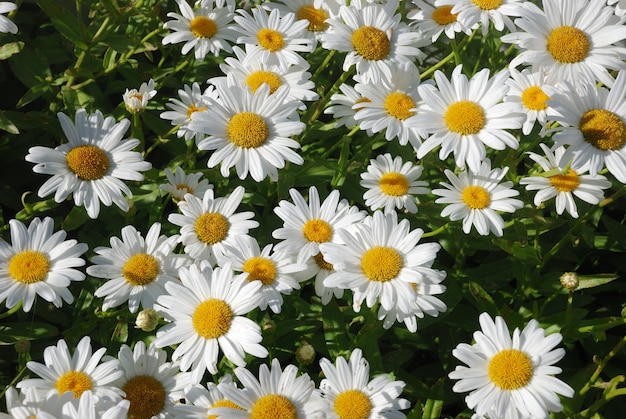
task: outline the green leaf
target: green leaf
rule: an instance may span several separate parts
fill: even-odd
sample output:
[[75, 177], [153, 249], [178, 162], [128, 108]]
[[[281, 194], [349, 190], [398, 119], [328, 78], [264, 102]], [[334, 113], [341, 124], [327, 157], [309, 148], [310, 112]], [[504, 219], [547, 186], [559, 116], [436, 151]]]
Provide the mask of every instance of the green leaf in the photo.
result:
[[21, 41], [16, 41], [18, 42], [13, 42], [5, 44], [0, 47], [0, 60], [4, 60], [20, 52], [23, 48], [25, 44]]
[[55, 28], [65, 37], [76, 45], [79, 49], [86, 50], [89, 48], [89, 43], [91, 40], [91, 36], [83, 22], [69, 10], [61, 5], [57, 0], [39, 0], [38, 3], [41, 8], [49, 17]]
[[347, 336], [347, 329], [341, 312], [335, 300], [333, 299], [323, 308], [322, 315], [324, 334], [327, 345], [328, 351], [331, 357], [335, 358], [351, 348]]
[[49, 324], [40, 322], [17, 322], [13, 323], [5, 323], [0, 326], [0, 340], [1, 344], [12, 344], [21, 339], [35, 340], [50, 337], [57, 336], [59, 333], [57, 328]]
[[578, 275], [579, 284], [576, 290], [597, 287], [609, 283], [620, 277], [616, 274], [606, 273], [607, 274], [585, 275]]
[[15, 125], [6, 115], [4, 111], [0, 111], [0, 129], [1, 129], [15, 135], [19, 134], [19, 130]]

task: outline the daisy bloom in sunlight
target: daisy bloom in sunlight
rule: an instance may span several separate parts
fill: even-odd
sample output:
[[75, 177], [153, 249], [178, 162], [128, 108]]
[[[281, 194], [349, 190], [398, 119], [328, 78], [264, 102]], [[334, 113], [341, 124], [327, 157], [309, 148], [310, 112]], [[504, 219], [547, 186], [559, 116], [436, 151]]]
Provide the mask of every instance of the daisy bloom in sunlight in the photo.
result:
[[192, 382], [199, 383], [207, 369], [212, 375], [218, 372], [217, 366], [220, 348], [228, 360], [238, 366], [246, 366], [244, 358], [247, 353], [260, 358], [266, 357], [269, 353], [260, 343], [262, 339], [261, 330], [258, 324], [246, 317], [247, 313], [258, 307], [260, 300], [260, 289], [262, 285], [260, 281], [247, 281], [246, 275], [234, 276], [230, 264], [213, 270], [207, 262], [200, 265], [192, 265], [179, 271], [180, 283], [172, 282], [165, 285], [167, 293], [158, 297], [156, 310], [162, 313], [171, 323], [158, 329], [154, 345], [159, 348], [177, 344], [172, 356], [173, 361], [180, 361], [180, 369], [185, 372], [191, 368]]
[[434, 6], [421, 0], [413, 0], [412, 3], [417, 8], [410, 10], [407, 14], [407, 18], [413, 20], [412, 24], [423, 34], [424, 38], [430, 38], [433, 43], [437, 40], [443, 32], [450, 39], [454, 39], [457, 32], [464, 32], [468, 37], [471, 33], [471, 29], [462, 24], [458, 19], [458, 13], [451, 13], [453, 5]]
[[[363, 109], [363, 106], [355, 106], [356, 104], [370, 101], [370, 99], [364, 97], [349, 84], [344, 83], [339, 86], [340, 93], [334, 93], [331, 97], [328, 103], [329, 106], [324, 110], [324, 114], [331, 114], [335, 120], [334, 128], [345, 126], [348, 128], [352, 128], [360, 124], [355, 119], [356, 114]], [[374, 134], [371, 130], [366, 130], [370, 136]], [[353, 78], [358, 81], [360, 78], [356, 76]]]
[[253, 93], [248, 89], [237, 85], [229, 86], [225, 83], [218, 83], [217, 88], [220, 97], [219, 101], [212, 101], [211, 112], [198, 114], [188, 127], [192, 130], [209, 136], [196, 144], [200, 150], [213, 150], [207, 164], [210, 169], [221, 163], [220, 173], [227, 178], [233, 165], [239, 178], [244, 179], [250, 174], [258, 183], [268, 176], [271, 180], [277, 180], [278, 175], [277, 169], [282, 169], [287, 161], [300, 165], [304, 162], [301, 156], [292, 149], [299, 149], [301, 145], [290, 137], [301, 133], [305, 127], [296, 113], [299, 103], [286, 100], [289, 90], [288, 86], [281, 86], [271, 95], [269, 85], [264, 83]]
[[81, 281], [85, 280], [85, 275], [75, 268], [85, 265], [85, 260], [79, 257], [88, 250], [88, 246], [73, 239], [65, 240], [67, 234], [63, 229], [53, 233], [54, 222], [52, 218], [47, 217], [42, 220], [34, 218], [27, 227], [19, 221], [14, 219], [9, 221], [12, 245], [0, 239], [0, 302], [4, 301], [6, 308], [10, 309], [21, 303], [25, 313], [30, 311], [37, 295], [57, 307], [61, 307], [63, 302], [72, 303], [74, 299], [68, 287], [72, 281]]
[[[14, 387], [10, 386], [6, 388], [5, 396], [7, 409], [7, 413], [0, 413], [0, 419], [30, 419], [34, 418], [49, 419], [56, 419], [62, 416], [62, 409], [65, 404], [73, 400], [73, 394], [69, 392], [59, 395], [54, 392], [49, 392], [43, 395], [39, 394], [34, 388], [26, 388], [19, 392]], [[84, 394], [90, 393], [90, 391], [86, 391]]]
[[[63, 404], [62, 409], [62, 418], [98, 419], [116, 419], [128, 417], [130, 404], [129, 400], [112, 401], [108, 401], [97, 400], [91, 391], [88, 390], [83, 393], [79, 399]], [[37, 418], [46, 419], [45, 417], [37, 415]]]
[[206, 112], [210, 104], [208, 98], [218, 99], [214, 86], [209, 86], [202, 92], [199, 83], [195, 82], [190, 86], [185, 84], [183, 89], [179, 89], [178, 94], [180, 99], [170, 98], [165, 106], [171, 110], [160, 113], [162, 119], [170, 120], [172, 125], [178, 126], [177, 136], [189, 140], [195, 137], [196, 141], [200, 141], [203, 137], [201, 133], [195, 132], [189, 129], [189, 124], [193, 119], [196, 112]]
[[336, 16], [339, 12], [340, 2], [335, 0], [331, 1], [317, 0], [279, 0], [276, 2], [261, 3], [263, 7], [270, 9], [276, 8], [283, 14], [290, 13], [295, 13], [297, 19], [307, 21], [308, 25], [305, 33], [309, 39], [314, 41], [313, 47], [318, 39], [328, 30], [329, 26], [327, 19]]
[[443, 6], [453, 6], [450, 12], [452, 14], [456, 14], [458, 21], [468, 28], [473, 28], [479, 23], [481, 27], [483, 36], [488, 34], [490, 21], [493, 22], [494, 28], [498, 31], [503, 31], [505, 26], [510, 31], [517, 30], [511, 18], [513, 16], [519, 16], [522, 3], [521, 0], [436, 0], [435, 5], [440, 7]]
[[1, 15], [2, 14], [8, 13], [12, 11], [17, 9], [17, 7], [14, 3], [10, 2], [0, 2], [0, 32], [5, 33], [11, 33], [16, 34], [18, 30], [17, 26], [10, 20], [6, 17]]
[[186, 403], [175, 406], [176, 413], [175, 418], [194, 419], [198, 419], [217, 418], [217, 416], [208, 415], [208, 411], [213, 408], [226, 407], [241, 410], [243, 409], [230, 400], [225, 397], [222, 390], [224, 386], [236, 387], [231, 375], [227, 373], [220, 378], [219, 383], [207, 382], [206, 387], [202, 385], [198, 384], [190, 386], [185, 389], [185, 395]]
[[497, 168], [492, 170], [490, 160], [485, 158], [478, 172], [464, 171], [457, 175], [446, 168], [445, 173], [450, 183], [440, 182], [447, 189], [436, 189], [431, 192], [435, 195], [440, 196], [435, 202], [439, 204], [448, 204], [441, 213], [442, 218], [449, 216], [451, 221], [463, 220], [463, 232], [468, 235], [473, 225], [480, 235], [487, 235], [491, 232], [499, 237], [503, 235], [504, 221], [497, 211], [512, 213], [524, 205], [522, 201], [511, 197], [520, 195], [518, 191], [512, 189], [513, 182], [509, 181], [501, 182], [508, 171], [508, 167], [501, 169]]
[[128, 211], [129, 205], [124, 196], [133, 197], [130, 188], [120, 180], [141, 181], [145, 178], [140, 172], [149, 170], [151, 166], [150, 162], [145, 162], [141, 153], [130, 151], [140, 143], [137, 139], [121, 140], [131, 123], [126, 119], [118, 122], [111, 116], [105, 118], [99, 110], [89, 116], [84, 109], [78, 109], [75, 115], [75, 122], [61, 112], [57, 115], [68, 142], [53, 149], [41, 146], [30, 147], [26, 160], [37, 164], [32, 168], [35, 173], [53, 175], [39, 188], [38, 195], [42, 198], [54, 193], [54, 198], [57, 203], [63, 202], [71, 193], [77, 206], [84, 205], [90, 218], [94, 219], [98, 217], [100, 210], [100, 202], [109, 207], [114, 202], [122, 211]]
[[528, 156], [533, 160], [543, 169], [544, 173], [538, 173], [532, 176], [522, 178], [519, 183], [526, 186], [527, 190], [538, 190], [533, 202], [536, 206], [556, 196], [556, 212], [560, 215], [566, 210], [573, 218], [578, 218], [578, 212], [574, 197], [593, 205], [597, 204], [604, 199], [603, 189], [611, 188], [611, 183], [603, 175], [585, 175], [570, 168], [566, 170], [561, 166], [565, 150], [564, 146], [556, 146], [551, 149], [543, 144], [539, 144], [546, 157], [529, 151]]
[[203, 175], [201, 172], [186, 174], [180, 166], [177, 166], [175, 172], [173, 173], [167, 168], [163, 171], [169, 183], [160, 185], [159, 189], [171, 194], [173, 199], [176, 201], [182, 201], [187, 193], [191, 194], [199, 198], [202, 198], [207, 190], [213, 189], [213, 185], [209, 184], [208, 179], [202, 179]]
[[146, 83], [142, 83], [139, 90], [135, 89], [126, 89], [126, 91], [123, 95], [123, 100], [126, 108], [131, 114], [140, 112], [146, 109], [149, 100], [155, 96], [157, 92], [154, 87], [154, 82], [152, 78]]
[[234, 16], [235, 4], [234, 0], [201, 0], [196, 11], [184, 0], [176, 0], [181, 14], [171, 12], [166, 15], [174, 19], [165, 23], [164, 28], [174, 31], [165, 36], [162, 41], [163, 45], [185, 42], [182, 48], [182, 54], [186, 54], [194, 48], [195, 59], [201, 61], [210, 53], [217, 57], [221, 50], [231, 52], [230, 42], [235, 42], [237, 34], [228, 26], [232, 23]]
[[415, 165], [410, 162], [403, 162], [401, 156], [396, 156], [393, 160], [390, 153], [377, 155], [376, 159], [371, 159], [366, 172], [361, 174], [360, 185], [368, 190], [364, 193], [365, 204], [373, 210], [384, 208], [386, 213], [404, 209], [413, 214], [418, 211], [414, 195], [430, 193], [427, 182], [416, 180], [422, 175], [423, 167], [419, 165]]
[[178, 268], [187, 263], [188, 257], [172, 253], [178, 242], [179, 235], [170, 236], [160, 235], [161, 223], [153, 223], [144, 239], [134, 226], [125, 226], [121, 231], [122, 240], [114, 236], [110, 238], [110, 247], [99, 247], [95, 249], [96, 256], [92, 257], [91, 261], [94, 265], [87, 267], [87, 273], [92, 277], [109, 279], [95, 291], [94, 295], [99, 298], [104, 297], [102, 308], [103, 311], [128, 303], [128, 308], [131, 313], [136, 313], [140, 305], [144, 308], [152, 308], [156, 297], [164, 293], [164, 284], [177, 278]]
[[526, 119], [522, 126], [522, 131], [524, 135], [530, 134], [536, 122], [539, 122], [542, 128], [546, 126], [546, 119], [549, 97], [545, 92], [547, 86], [553, 86], [558, 80], [555, 79], [541, 67], [535, 70], [523, 69], [521, 72], [513, 68], [510, 69], [511, 77], [505, 82], [510, 88], [503, 101], [514, 103], [519, 105], [521, 109], [526, 115]]
[[561, 348], [555, 348], [562, 340], [560, 333], [552, 333], [548, 337], [533, 318], [522, 331], [516, 328], [511, 336], [503, 317], [497, 316], [494, 321], [487, 313], [482, 313], [479, 318], [481, 329], [473, 334], [475, 342], [472, 346], [463, 342], [453, 350], [452, 355], [468, 366], [458, 366], [448, 376], [457, 381], [452, 389], [458, 393], [470, 392], [465, 400], [469, 408], [475, 410], [478, 415], [487, 416], [491, 418], [548, 418], [551, 412], [559, 412], [563, 409], [558, 395], [569, 397], [574, 396], [574, 390], [568, 385], [554, 376], [562, 371], [553, 364], [564, 358], [565, 350]]
[[362, 354], [362, 350], [357, 348], [352, 351], [348, 360], [342, 357], [337, 357], [334, 364], [324, 357], [319, 363], [325, 377], [320, 384], [320, 389], [323, 397], [329, 404], [326, 418], [331, 419], [360, 418], [403, 418], [406, 416], [400, 410], [408, 409], [410, 405], [409, 401], [399, 397], [405, 386], [405, 382], [398, 380], [394, 381], [391, 375], [386, 374], [377, 376], [371, 379], [369, 364]]

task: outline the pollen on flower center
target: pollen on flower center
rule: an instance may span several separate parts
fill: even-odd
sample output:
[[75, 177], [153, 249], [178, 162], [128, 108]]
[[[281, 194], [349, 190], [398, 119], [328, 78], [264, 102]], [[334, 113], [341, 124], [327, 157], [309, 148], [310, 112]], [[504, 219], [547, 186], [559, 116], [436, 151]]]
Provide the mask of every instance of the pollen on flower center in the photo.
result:
[[207, 110], [207, 108], [206, 106], [198, 107], [194, 104], [191, 104], [187, 109], [186, 115], [188, 116], [186, 117], [191, 119], [192, 114], [195, 112], [203, 112]]
[[490, 359], [488, 366], [488, 375], [491, 381], [497, 386], [503, 390], [515, 390], [525, 386], [529, 383], [533, 375], [533, 367], [532, 360], [523, 352], [516, 349], [507, 349], [499, 352]]
[[230, 120], [227, 127], [227, 134], [230, 141], [237, 146], [243, 148], [255, 148], [259, 147], [265, 143], [269, 135], [269, 129], [264, 119], [260, 116], [251, 112], [241, 112], [234, 115]]
[[55, 387], [59, 394], [69, 391], [74, 392], [74, 398], [79, 398], [84, 391], [91, 390], [93, 386], [91, 379], [88, 375], [80, 371], [68, 371], [59, 377], [55, 385]]
[[490, 193], [484, 188], [480, 186], [471, 185], [464, 188], [462, 192], [462, 200], [472, 209], [483, 209], [489, 206], [491, 200]]
[[454, 6], [448, 5], [435, 8], [432, 14], [432, 19], [438, 24], [444, 26], [457, 21], [458, 14], [452, 14], [451, 11]]
[[351, 37], [351, 41], [356, 52], [364, 58], [368, 60], [381, 60], [385, 58], [389, 55], [391, 48], [390, 41], [386, 33], [379, 29], [371, 26], [363, 26], [354, 31]]
[[270, 94], [273, 94], [283, 83], [280, 77], [276, 73], [268, 71], [259, 70], [251, 73], [246, 77], [245, 82], [254, 94], [260, 86], [265, 83], [269, 86], [270, 90]]
[[361, 267], [362, 271], [368, 279], [372, 281], [385, 282], [393, 279], [397, 277], [404, 265], [403, 257], [398, 251], [393, 248], [384, 246], [377, 246], [371, 248], [365, 252], [361, 259]]
[[361, 390], [348, 390], [337, 395], [334, 404], [334, 410], [338, 417], [342, 419], [359, 419], [368, 418], [370, 414], [372, 406], [370, 399]]
[[332, 228], [329, 223], [323, 220], [319, 219], [312, 219], [305, 223], [302, 230], [305, 238], [309, 241], [319, 243], [324, 243], [330, 241], [332, 237], [333, 233]]
[[106, 152], [95, 146], [78, 146], [70, 150], [67, 154], [66, 159], [68, 168], [82, 180], [95, 180], [100, 179], [106, 175], [110, 166], [110, 162]]
[[253, 257], [246, 260], [243, 265], [243, 272], [248, 272], [248, 281], [260, 280], [265, 286], [273, 283], [276, 277], [276, 267], [273, 261], [267, 258], [256, 256], [258, 257]]
[[186, 194], [187, 193], [193, 193], [193, 190], [189, 185], [185, 184], [178, 184], [175, 186], [177, 190], [181, 191]]
[[161, 412], [165, 406], [166, 394], [164, 387], [157, 379], [149, 375], [139, 375], [130, 379], [123, 385], [122, 389], [125, 393], [125, 399], [130, 400], [130, 406], [128, 412], [128, 419], [149, 419]]
[[269, 394], [258, 399], [252, 408], [250, 415], [250, 419], [296, 419], [298, 416], [296, 408], [288, 398], [284, 396], [276, 394]]
[[382, 175], [379, 181], [379, 186], [384, 194], [392, 196], [403, 196], [407, 194], [409, 189], [409, 184], [408, 180], [405, 175], [397, 172], [389, 172]]
[[129, 284], [133, 286], [141, 286], [150, 284], [157, 278], [160, 266], [158, 260], [151, 255], [144, 253], [137, 253], [129, 258], [127, 262], [124, 265], [122, 271], [124, 277]]
[[196, 16], [191, 20], [190, 25], [190, 30], [196, 37], [201, 38], [211, 38], [218, 32], [218, 28], [216, 23], [211, 19], [205, 16]]
[[324, 269], [330, 271], [334, 269], [334, 266], [330, 263], [325, 260], [322, 253], [318, 252], [315, 256], [313, 256], [315, 262], [320, 269]]
[[549, 178], [551, 185], [555, 187], [559, 192], [571, 192], [577, 189], [580, 183], [579, 175], [573, 170], [569, 168], [567, 174], [561, 174], [552, 176]]
[[304, 5], [298, 9], [296, 15], [298, 20], [305, 19], [309, 21], [308, 30], [314, 32], [325, 31], [329, 25], [325, 22], [329, 17], [328, 13], [322, 9], [318, 9], [310, 5]]
[[197, 334], [207, 339], [215, 339], [227, 333], [230, 328], [233, 317], [233, 313], [229, 305], [223, 300], [211, 298], [200, 303], [195, 310], [192, 317], [192, 324]]
[[[240, 410], [244, 410], [244, 409], [235, 403], [228, 399], [221, 399], [211, 405], [211, 408], [224, 407], [226, 407]], [[217, 415], [209, 415], [207, 419], [216, 419], [220, 417]]]
[[267, 28], [263, 28], [258, 31], [257, 37], [259, 42], [259, 45], [271, 52], [275, 52], [281, 50], [284, 46], [285, 43], [283, 35], [279, 32], [275, 30]]
[[542, 89], [538, 86], [531, 86], [523, 91], [521, 97], [522, 102], [527, 109], [539, 111], [547, 109], [547, 101], [551, 98], [544, 93]]
[[416, 113], [410, 109], [416, 108], [415, 103], [412, 98], [404, 93], [400, 92], [394, 92], [387, 96], [384, 103], [384, 107], [388, 114], [393, 117], [400, 120], [404, 120], [414, 115]]
[[492, 10], [496, 9], [501, 6], [502, 2], [502, 0], [472, 0], [472, 3], [482, 10]]
[[613, 112], [603, 109], [592, 109], [583, 114], [580, 121], [580, 127], [584, 140], [598, 149], [603, 150], [620, 150], [626, 142], [626, 126], [620, 117]]
[[16, 254], [9, 260], [8, 269], [10, 276], [19, 282], [26, 284], [33, 284], [45, 280], [49, 272], [50, 268], [49, 260], [46, 255], [38, 251], [23, 251]]
[[463, 100], [450, 104], [444, 115], [444, 122], [450, 131], [464, 135], [468, 135], [475, 134], [481, 131], [485, 124], [485, 117], [484, 112], [481, 106], [474, 102], [465, 100]]
[[587, 56], [591, 45], [589, 39], [585, 33], [579, 29], [571, 26], [562, 26], [552, 30], [547, 40], [546, 49], [557, 62], [568, 64], [575, 63], [583, 61]]
[[209, 245], [213, 245], [223, 240], [227, 237], [230, 227], [228, 219], [219, 213], [212, 212], [203, 214], [196, 220], [195, 227], [195, 231], [197, 236], [200, 241]]

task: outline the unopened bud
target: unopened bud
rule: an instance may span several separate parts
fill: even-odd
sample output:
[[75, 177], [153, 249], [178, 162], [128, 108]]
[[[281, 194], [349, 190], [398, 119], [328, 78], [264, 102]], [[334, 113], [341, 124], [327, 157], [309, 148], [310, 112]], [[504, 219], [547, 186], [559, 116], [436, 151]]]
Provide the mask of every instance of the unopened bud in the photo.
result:
[[577, 274], [573, 272], [567, 272], [563, 274], [562, 274], [560, 278], [560, 282], [563, 287], [571, 291], [575, 290], [578, 287], [579, 283], [579, 279]]
[[18, 354], [24, 354], [29, 352], [30, 348], [30, 342], [28, 339], [24, 339], [22, 338], [15, 342], [15, 349]]
[[153, 331], [156, 327], [158, 325], [159, 317], [158, 313], [152, 308], [148, 308], [141, 311], [137, 316], [135, 324], [135, 328], [139, 328], [147, 332]]
[[315, 360], [316, 354], [314, 347], [308, 343], [304, 343], [299, 347], [297, 349], [295, 355], [298, 362], [303, 365], [309, 365]]

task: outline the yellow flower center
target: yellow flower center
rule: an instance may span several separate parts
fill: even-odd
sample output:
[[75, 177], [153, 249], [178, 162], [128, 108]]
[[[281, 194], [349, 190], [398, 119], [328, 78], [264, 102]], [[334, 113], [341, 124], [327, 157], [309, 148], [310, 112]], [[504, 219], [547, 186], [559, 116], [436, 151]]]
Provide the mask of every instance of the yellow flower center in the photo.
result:
[[68, 371], [59, 377], [55, 385], [56, 388], [59, 394], [69, 391], [74, 392], [74, 398], [79, 398], [84, 391], [91, 390], [93, 386], [91, 379], [88, 375], [80, 371]]
[[444, 122], [450, 131], [464, 135], [468, 135], [475, 134], [481, 131], [485, 124], [485, 116], [482, 107], [478, 104], [471, 101], [463, 100], [450, 104], [444, 115]]
[[484, 187], [471, 185], [464, 188], [462, 192], [462, 199], [467, 205], [469, 207], [473, 209], [483, 209], [489, 206], [491, 201], [490, 194]]
[[248, 281], [260, 280], [265, 286], [273, 283], [276, 277], [276, 267], [273, 261], [267, 258], [257, 256], [246, 260], [243, 265], [243, 272], [248, 272]]
[[621, 149], [626, 141], [626, 126], [619, 116], [610, 111], [602, 109], [593, 109], [586, 112], [581, 118], [580, 123], [580, 127], [584, 140], [600, 150], [617, 150]]
[[285, 43], [283, 35], [279, 32], [275, 30], [267, 28], [261, 28], [258, 33], [257, 36], [260, 46], [272, 52], [280, 51], [284, 46]]
[[196, 16], [191, 20], [190, 25], [190, 30], [196, 37], [201, 38], [211, 38], [218, 32], [218, 28], [216, 23], [211, 19], [205, 16]]
[[96, 146], [77, 146], [68, 152], [66, 158], [68, 168], [82, 180], [95, 180], [100, 179], [107, 174], [110, 164], [109, 158], [105, 152]]
[[298, 20], [305, 19], [309, 21], [308, 30], [314, 32], [325, 31], [329, 25], [325, 22], [329, 17], [328, 13], [324, 10], [315, 8], [310, 5], [304, 5], [298, 9], [296, 15]]
[[388, 114], [393, 117], [400, 120], [404, 120], [414, 115], [416, 113], [410, 110], [416, 108], [415, 103], [412, 98], [404, 93], [398, 92], [394, 92], [387, 96], [384, 103], [384, 107]]
[[195, 227], [195, 231], [197, 236], [200, 241], [209, 245], [213, 245], [225, 239], [228, 234], [230, 226], [228, 219], [219, 213], [204, 213], [196, 220]]
[[312, 242], [320, 243], [324, 243], [330, 241], [332, 237], [333, 233], [332, 227], [326, 221], [319, 219], [313, 219], [306, 222], [303, 227], [303, 231], [304, 237], [308, 240]]
[[195, 112], [203, 112], [207, 110], [207, 108], [206, 106], [198, 107], [194, 104], [190, 104], [186, 112], [187, 118], [191, 118], [192, 114]]
[[453, 6], [450, 5], [446, 6], [436, 7], [432, 14], [432, 19], [438, 24], [444, 26], [457, 21], [457, 14], [452, 14], [451, 11]]
[[340, 419], [365, 419], [369, 417], [372, 407], [370, 399], [361, 390], [348, 390], [337, 395], [334, 404], [334, 411]]
[[326, 261], [323, 256], [324, 255], [320, 252], [313, 257], [315, 262], [319, 268], [330, 271], [334, 269], [334, 266]]
[[192, 317], [192, 324], [197, 334], [207, 339], [215, 339], [227, 333], [230, 328], [233, 317], [232, 311], [229, 305], [223, 300], [211, 298], [200, 303], [195, 310]]
[[128, 412], [128, 419], [150, 419], [162, 411], [165, 405], [166, 397], [166, 392], [161, 382], [149, 375], [140, 375], [132, 378], [123, 385], [122, 389], [126, 394], [125, 399], [130, 400], [130, 406]]
[[[230, 400], [226, 399], [221, 399], [214, 403], [210, 408], [225, 407], [241, 410], [245, 410], [244, 409]], [[216, 419], [221, 416], [217, 415], [209, 415], [207, 419]]]
[[176, 187], [176, 189], [181, 191], [185, 193], [193, 193], [193, 189], [189, 186], [186, 184], [178, 184], [174, 187]]
[[498, 8], [502, 4], [502, 0], [472, 0], [472, 3], [482, 10], [493, 10]]
[[396, 278], [400, 272], [404, 264], [403, 257], [398, 251], [393, 248], [384, 246], [377, 246], [371, 248], [365, 252], [361, 259], [361, 267], [362, 271], [368, 279], [372, 281], [385, 282]]
[[553, 30], [548, 37], [546, 47], [547, 51], [551, 54], [554, 59], [559, 62], [569, 64], [583, 61], [587, 56], [591, 45], [587, 35], [581, 30], [571, 26], [562, 26]]
[[409, 184], [408, 180], [405, 175], [397, 172], [389, 172], [382, 175], [379, 181], [379, 186], [384, 194], [392, 196], [403, 196], [407, 194], [409, 189]]
[[243, 148], [257, 148], [265, 143], [269, 135], [269, 129], [264, 119], [260, 116], [251, 112], [241, 112], [234, 115], [230, 120], [228, 124], [227, 131], [228, 139], [237, 146]]
[[298, 415], [295, 407], [291, 401], [287, 397], [276, 394], [269, 394], [258, 399], [252, 408], [250, 415], [250, 419], [297, 419]]
[[248, 75], [245, 80], [246, 83], [254, 94], [260, 86], [265, 83], [269, 86], [270, 90], [270, 94], [272, 94], [283, 84], [281, 79], [276, 73], [268, 71], [258, 70]]
[[49, 261], [46, 255], [38, 251], [23, 251], [16, 254], [9, 260], [8, 269], [10, 276], [19, 282], [26, 284], [33, 284], [42, 281], [46, 279], [50, 269]]
[[491, 381], [502, 390], [515, 390], [525, 386], [529, 383], [533, 375], [533, 365], [531, 360], [524, 352], [514, 349], [507, 349], [499, 352], [493, 356], [488, 365], [488, 375]]
[[122, 272], [124, 277], [129, 284], [133, 286], [143, 286], [152, 283], [157, 278], [160, 268], [158, 260], [154, 257], [145, 253], [138, 253], [129, 258], [128, 261], [124, 264]]
[[544, 93], [542, 89], [538, 86], [532, 86], [522, 91], [521, 99], [525, 107], [531, 110], [541, 111], [547, 109], [547, 101], [551, 98]]
[[551, 176], [549, 179], [551, 184], [560, 192], [571, 192], [575, 190], [580, 184], [580, 180], [578, 174], [573, 170], [569, 168], [567, 174], [562, 174]]
[[381, 60], [387, 57], [390, 53], [391, 45], [386, 33], [379, 29], [371, 26], [363, 26], [354, 31], [351, 37], [351, 41], [357, 53], [367, 60]]

